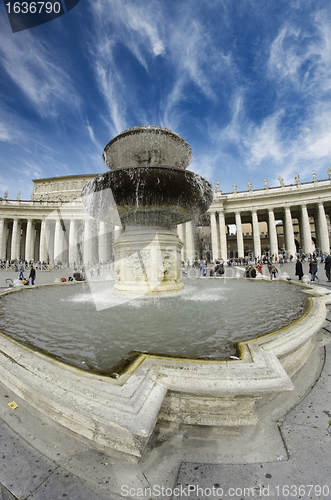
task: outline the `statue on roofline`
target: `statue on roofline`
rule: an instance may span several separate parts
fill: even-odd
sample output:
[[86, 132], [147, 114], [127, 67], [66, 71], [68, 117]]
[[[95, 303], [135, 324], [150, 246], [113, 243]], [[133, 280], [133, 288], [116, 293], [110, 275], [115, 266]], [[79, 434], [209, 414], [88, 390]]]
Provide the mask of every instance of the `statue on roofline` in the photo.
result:
[[285, 186], [283, 178], [280, 176], [279, 175], [278, 179], [280, 182], [282, 188], [285, 188]]

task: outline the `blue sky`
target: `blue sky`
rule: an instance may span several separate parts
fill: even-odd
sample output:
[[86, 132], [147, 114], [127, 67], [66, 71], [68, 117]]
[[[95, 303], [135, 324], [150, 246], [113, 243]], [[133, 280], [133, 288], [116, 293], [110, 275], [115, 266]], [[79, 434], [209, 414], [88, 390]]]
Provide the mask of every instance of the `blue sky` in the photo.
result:
[[193, 151], [193, 160], [189, 168], [214, 184], [218, 179], [223, 192], [231, 192], [233, 182], [239, 190], [246, 190], [249, 180], [255, 189], [264, 187], [264, 178], [273, 186], [279, 186], [278, 175], [282, 176], [286, 183], [295, 183], [294, 176], [299, 172], [301, 182], [312, 181], [312, 169], [320, 180], [327, 178], [327, 167], [331, 165], [331, 2], [327, 0], [81, 0], [76, 7], [60, 18], [32, 29], [12, 34], [4, 3], [0, 7], [0, 197], [7, 188], [11, 199], [21, 190], [21, 199], [29, 199], [32, 191], [31, 179], [83, 173], [98, 173], [108, 170], [102, 160], [102, 150], [109, 140], [123, 130], [134, 126], [148, 124], [169, 128], [187, 140]]

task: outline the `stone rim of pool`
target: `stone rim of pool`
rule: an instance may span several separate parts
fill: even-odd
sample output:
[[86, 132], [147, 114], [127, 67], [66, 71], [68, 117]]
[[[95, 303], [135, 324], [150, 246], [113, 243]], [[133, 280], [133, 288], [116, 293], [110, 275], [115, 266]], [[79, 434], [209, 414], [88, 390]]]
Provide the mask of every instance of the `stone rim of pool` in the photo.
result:
[[158, 358], [142, 354], [118, 380], [95, 375], [58, 362], [28, 348], [1, 334], [0, 374], [3, 385], [38, 411], [59, 423], [78, 438], [97, 448], [134, 461], [140, 460], [149, 444], [155, 425], [171, 428], [178, 433], [183, 426], [195, 433], [204, 428], [229, 430], [243, 426], [257, 424], [256, 403], [267, 404], [270, 398], [282, 392], [294, 390], [292, 378], [306, 362], [314, 348], [317, 332], [323, 327], [326, 316], [326, 304], [331, 304], [329, 290], [311, 287], [311, 307], [307, 314], [291, 326], [276, 334], [243, 343], [241, 353], [241, 359], [222, 362], [200, 360], [196, 361]]

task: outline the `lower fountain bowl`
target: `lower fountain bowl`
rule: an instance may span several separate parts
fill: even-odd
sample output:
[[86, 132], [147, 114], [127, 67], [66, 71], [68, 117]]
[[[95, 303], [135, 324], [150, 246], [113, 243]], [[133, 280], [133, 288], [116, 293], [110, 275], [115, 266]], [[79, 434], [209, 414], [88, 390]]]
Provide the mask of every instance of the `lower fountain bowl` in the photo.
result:
[[191, 220], [194, 216], [198, 217], [207, 211], [213, 198], [213, 189], [210, 183], [195, 173], [174, 167], [162, 166], [153, 167], [137, 166], [115, 170], [101, 174], [84, 187], [82, 195], [84, 205], [88, 213], [97, 219], [107, 221], [114, 218], [114, 208], [116, 207], [123, 226], [136, 226], [140, 225], [171, 228], [178, 224]]

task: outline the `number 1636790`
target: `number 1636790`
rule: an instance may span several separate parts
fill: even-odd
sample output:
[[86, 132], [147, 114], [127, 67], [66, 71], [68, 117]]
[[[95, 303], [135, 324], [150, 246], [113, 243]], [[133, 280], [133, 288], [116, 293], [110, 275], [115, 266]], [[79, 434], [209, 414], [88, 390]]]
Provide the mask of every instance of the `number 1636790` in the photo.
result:
[[8, 2], [6, 5], [8, 14], [32, 14], [39, 13], [37, 14], [46, 13], [48, 14], [53, 13], [58, 14], [61, 10], [61, 6], [60, 2], [27, 2]]
[[327, 498], [330, 492], [330, 488], [327, 484], [325, 485], [316, 485], [309, 484], [305, 485], [286, 485], [278, 486], [280, 485], [275, 486], [276, 491], [278, 496], [282, 496], [286, 498], [289, 497], [303, 497], [307, 496], [311, 499], [310, 495], [314, 495], [318, 497], [324, 496], [322, 498]]

